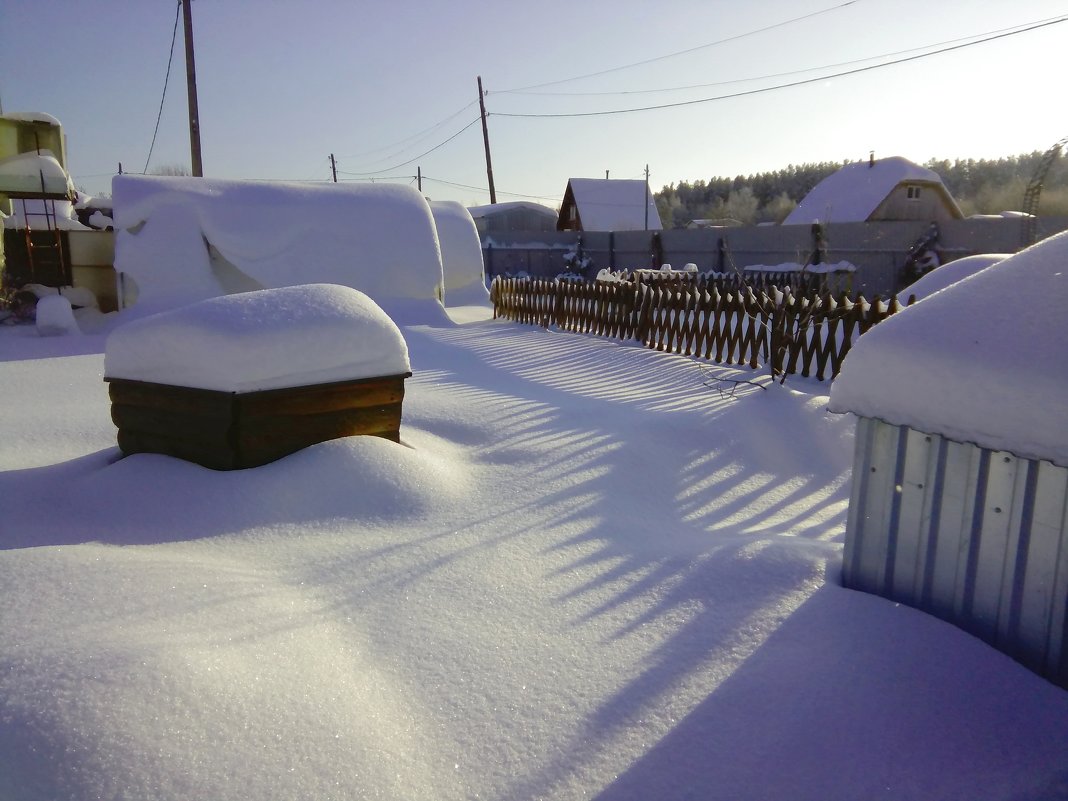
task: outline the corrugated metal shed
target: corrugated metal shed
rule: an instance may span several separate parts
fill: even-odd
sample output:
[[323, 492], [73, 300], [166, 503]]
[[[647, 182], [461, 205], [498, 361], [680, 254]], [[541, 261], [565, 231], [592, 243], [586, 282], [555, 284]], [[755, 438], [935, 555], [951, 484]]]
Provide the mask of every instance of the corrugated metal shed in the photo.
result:
[[877, 594], [921, 609], [955, 624], [986, 641], [1062, 687], [1068, 688], [1068, 468], [1042, 460], [1028, 459], [861, 416], [857, 426], [853, 479], [843, 569], [844, 586]]

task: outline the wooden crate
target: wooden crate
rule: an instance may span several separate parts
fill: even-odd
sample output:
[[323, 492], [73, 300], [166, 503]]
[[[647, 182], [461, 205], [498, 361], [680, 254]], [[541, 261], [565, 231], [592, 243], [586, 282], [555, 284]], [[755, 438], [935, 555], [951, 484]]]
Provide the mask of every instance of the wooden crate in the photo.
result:
[[178, 457], [215, 470], [242, 469], [266, 464], [316, 443], [351, 435], [372, 435], [398, 442], [405, 380], [412, 373], [308, 386], [240, 393], [193, 388], [122, 379], [108, 379], [113, 421], [118, 428], [118, 443], [123, 454], [155, 453]]

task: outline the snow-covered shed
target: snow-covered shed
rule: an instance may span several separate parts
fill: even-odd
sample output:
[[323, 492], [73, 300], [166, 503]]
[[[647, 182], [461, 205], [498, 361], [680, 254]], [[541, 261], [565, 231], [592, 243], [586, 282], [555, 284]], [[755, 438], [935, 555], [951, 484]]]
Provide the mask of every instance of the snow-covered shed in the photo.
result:
[[963, 218], [962, 212], [937, 173], [901, 157], [896, 156], [847, 164], [817, 184], [784, 220], [783, 225], [877, 221], [910, 221], [941, 222]]
[[318, 284], [262, 290], [211, 298], [137, 319], [116, 328], [106, 340], [105, 370], [120, 447], [124, 454], [157, 453], [185, 459], [215, 469], [239, 469], [262, 465], [321, 441], [352, 435], [372, 435], [398, 441], [405, 379], [411, 375], [407, 345], [397, 325], [364, 293], [339, 285]]
[[1068, 687], [1068, 380], [1068, 318], [1063, 309], [1068, 292], [1068, 233], [1062, 233], [1001, 261], [922, 300], [866, 333], [851, 350], [831, 390], [830, 409], [859, 415], [843, 570], [844, 584], [923, 609], [974, 633], [1061, 686]]
[[6, 282], [17, 287], [29, 283], [60, 286], [73, 284], [68, 231], [84, 229], [75, 217], [72, 202], [76, 197], [76, 191], [65, 166], [65, 140], [60, 122], [50, 115], [39, 112], [20, 112], [0, 115], [0, 220], [3, 230], [3, 243], [0, 247], [0, 261], [5, 262]]
[[468, 207], [480, 235], [516, 232], [543, 231], [555, 231], [559, 212], [541, 204], [527, 201], [513, 201], [479, 206]]
[[653, 195], [646, 180], [631, 180], [572, 178], [568, 181], [558, 218], [557, 231], [598, 231], [602, 232], [623, 231], [662, 230], [662, 225]]
[[112, 182], [116, 239], [115, 261], [125, 306], [134, 301], [154, 309], [168, 308], [223, 294], [312, 283], [330, 283], [357, 288], [388, 309], [399, 304], [420, 306], [428, 316], [441, 311], [443, 275], [436, 226], [428, 203], [414, 187], [387, 184], [360, 185], [295, 183], [178, 177], [116, 176]]
[[436, 227], [441, 252], [444, 286], [444, 303], [449, 306], [489, 304], [489, 295], [485, 280], [485, 273], [481, 243], [472, 215], [461, 203], [454, 201], [431, 201], [430, 205]]

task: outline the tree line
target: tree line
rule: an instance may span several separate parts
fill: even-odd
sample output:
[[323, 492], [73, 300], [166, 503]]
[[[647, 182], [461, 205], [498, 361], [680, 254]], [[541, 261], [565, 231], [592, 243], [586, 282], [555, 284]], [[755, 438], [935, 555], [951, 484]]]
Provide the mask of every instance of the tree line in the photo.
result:
[[[715, 177], [708, 180], [680, 181], [664, 187], [654, 195], [664, 228], [682, 228], [693, 220], [735, 221], [744, 224], [782, 221], [804, 196], [818, 183], [848, 162], [802, 163], [774, 171], [734, 177]], [[994, 159], [930, 159], [923, 165], [939, 175], [966, 216], [974, 214], [993, 214], [1021, 209], [1026, 188], [1039, 167], [1044, 153], [1037, 152]], [[1068, 216], [1068, 158], [1062, 155], [1055, 160], [1045, 178], [1039, 209], [1041, 216]]]

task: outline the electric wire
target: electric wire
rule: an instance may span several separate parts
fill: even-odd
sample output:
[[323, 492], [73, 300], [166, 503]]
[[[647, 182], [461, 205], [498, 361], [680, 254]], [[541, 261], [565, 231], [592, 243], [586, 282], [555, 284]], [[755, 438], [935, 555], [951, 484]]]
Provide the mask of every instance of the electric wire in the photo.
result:
[[1017, 31], [1026, 26], [1060, 19], [1055, 16], [1047, 19], [984, 32], [914, 47], [846, 61], [762, 75], [720, 81], [661, 88], [606, 91], [576, 92], [528, 92], [514, 91], [510, 93], [535, 97], [583, 97], [652, 94], [699, 89], [780, 78], [817, 71], [837, 68], [911, 53], [915, 53], [971, 40], [991, 35]]
[[[338, 158], [361, 159], [374, 154], [397, 148], [410, 142], [417, 141], [440, 128], [457, 117], [472, 106], [477, 104], [479, 100], [474, 100], [438, 122], [416, 133], [387, 145], [354, 154], [342, 155]], [[374, 161], [383, 161], [392, 158], [408, 148], [402, 148], [398, 151]]]
[[149, 165], [158, 133], [166, 96], [173, 59], [174, 48], [179, 18], [181, 10], [181, 1], [176, 4], [176, 12], [169, 57], [162, 96], [154, 132], [150, 146], [144, 169], [142, 174], [146, 174]]
[[[489, 190], [485, 187], [464, 184], [431, 177], [424, 174], [421, 180], [443, 184], [455, 187], [469, 189], [488, 194]], [[518, 197], [543, 199], [546, 200], [558, 200], [558, 196], [544, 196], [529, 194], [511, 192], [499, 189], [495, 189], [496, 194]]]
[[339, 169], [338, 173], [353, 176], [376, 176], [386, 172], [390, 172], [413, 163], [419, 159], [436, 151], [456, 138], [477, 123], [481, 122], [481, 116], [477, 116], [458, 131], [440, 143], [418, 155], [406, 161], [380, 170], [361, 172], [344, 172]]
[[738, 34], [708, 43], [683, 50], [611, 68], [568, 78], [506, 90], [498, 90], [493, 93], [522, 93], [528, 90], [566, 83], [604, 75], [676, 57], [752, 36], [841, 9], [861, 0], [849, 0], [838, 5], [786, 20], [761, 28]]
[[776, 85], [710, 97], [633, 108], [583, 112], [551, 113], [533, 113], [493, 112], [491, 116], [523, 118], [570, 118], [615, 115], [682, 107], [759, 94], [805, 85], [834, 78], [848, 76], [921, 59], [1028, 32], [1068, 21], [1068, 15], [1014, 30], [928, 52], [854, 69]]

